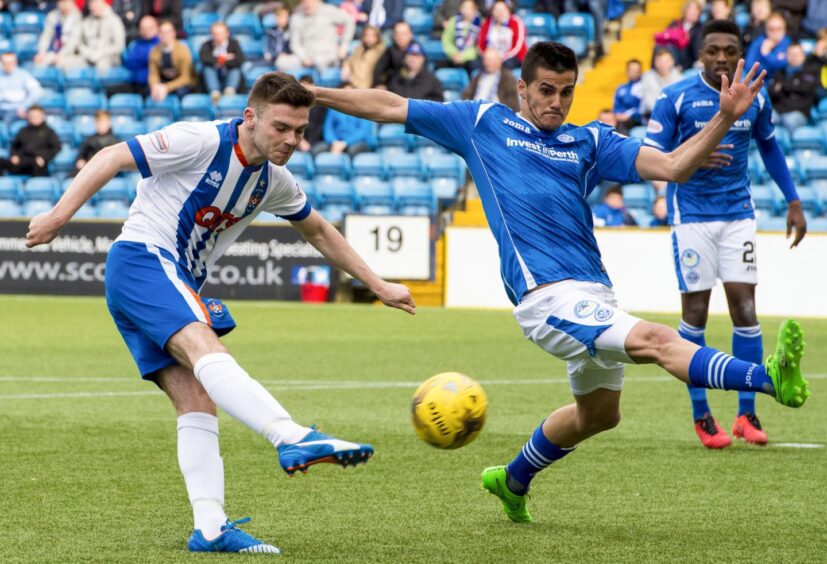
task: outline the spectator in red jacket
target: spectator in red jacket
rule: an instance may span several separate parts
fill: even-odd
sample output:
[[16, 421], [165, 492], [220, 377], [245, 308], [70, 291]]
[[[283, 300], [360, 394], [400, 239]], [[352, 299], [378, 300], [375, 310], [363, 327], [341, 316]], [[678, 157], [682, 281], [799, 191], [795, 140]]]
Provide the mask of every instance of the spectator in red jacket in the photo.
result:
[[491, 47], [500, 53], [505, 68], [512, 69], [520, 67], [527, 52], [526, 33], [523, 21], [517, 16], [512, 14], [510, 7], [505, 1], [499, 0], [492, 5], [491, 14], [483, 23], [480, 34], [478, 47], [481, 54]]

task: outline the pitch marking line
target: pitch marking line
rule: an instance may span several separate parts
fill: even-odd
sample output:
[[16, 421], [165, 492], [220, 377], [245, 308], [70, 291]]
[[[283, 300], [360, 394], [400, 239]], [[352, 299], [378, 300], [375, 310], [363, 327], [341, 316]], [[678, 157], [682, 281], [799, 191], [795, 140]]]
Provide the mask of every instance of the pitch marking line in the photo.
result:
[[810, 449], [817, 449], [822, 448], [826, 445], [817, 443], [770, 443], [769, 446], [776, 447], [787, 448]]
[[[260, 380], [261, 384], [269, 385], [280, 391], [308, 391], [378, 389], [417, 388], [422, 382], [388, 381], [323, 381], [301, 380]], [[145, 391], [99, 391], [11, 394], [0, 394], [0, 400], [50, 399], [117, 397], [137, 397], [163, 394], [160, 390]], [[0, 382], [135, 382], [124, 378], [100, 378], [78, 377], [74, 378], [42, 377], [37, 376], [31, 377], [2, 376]], [[554, 378], [550, 379], [507, 379], [479, 380], [483, 386], [515, 385], [553, 385], [568, 384], [568, 378]], [[624, 381], [634, 383], [659, 383], [675, 381], [672, 376], [656, 376], [654, 377], [627, 377]], [[827, 380], [827, 374], [814, 374], [807, 377], [813, 380]]]

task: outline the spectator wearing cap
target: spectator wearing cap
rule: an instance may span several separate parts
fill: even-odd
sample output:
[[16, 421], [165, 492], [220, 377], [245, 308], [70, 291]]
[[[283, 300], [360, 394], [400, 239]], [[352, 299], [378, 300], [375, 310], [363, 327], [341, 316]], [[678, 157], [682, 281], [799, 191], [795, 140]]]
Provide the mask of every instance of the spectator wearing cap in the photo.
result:
[[153, 16], [147, 15], [141, 18], [139, 26], [140, 36], [131, 43], [124, 58], [124, 67], [129, 70], [131, 90], [145, 97], [149, 92], [148, 82], [149, 72], [150, 54], [159, 42], [159, 28], [157, 20]]
[[238, 41], [230, 36], [229, 30], [226, 24], [222, 22], [216, 22], [210, 27], [211, 39], [202, 44], [199, 53], [203, 67], [202, 72], [204, 83], [214, 103], [218, 101], [222, 95], [235, 95], [240, 89], [242, 76], [241, 67], [244, 62], [244, 55]]
[[591, 14], [594, 22], [594, 34], [596, 46], [595, 57], [597, 59], [604, 57], [603, 36], [603, 31], [607, 1], [605, 0], [564, 0], [564, 10], [567, 12], [587, 12]]
[[195, 86], [195, 75], [192, 62], [192, 56], [188, 47], [177, 39], [176, 29], [171, 21], [161, 22], [159, 33], [159, 42], [153, 49], [150, 54], [148, 82], [152, 98], [157, 101], [163, 101], [170, 93], [181, 97], [192, 91]]
[[28, 110], [26, 117], [28, 122], [17, 134], [11, 143], [9, 159], [0, 158], [0, 171], [4, 170], [14, 175], [48, 176], [48, 165], [61, 149], [61, 142], [54, 130], [45, 123], [45, 113], [42, 107], [33, 104]]
[[293, 13], [289, 21], [290, 37], [290, 48], [293, 55], [290, 59], [285, 58], [278, 67], [282, 70], [293, 70], [301, 66], [314, 67], [321, 70], [337, 65], [346, 58], [349, 45], [355, 35], [355, 21], [343, 11], [332, 5], [322, 3], [321, 0], [302, 0]]
[[642, 63], [637, 59], [630, 59], [626, 66], [627, 82], [618, 87], [615, 93], [613, 106], [618, 130], [627, 135], [631, 128], [641, 124], [641, 116], [640, 112], [643, 90], [641, 78], [642, 74]]
[[421, 46], [417, 43], [411, 43], [406, 52], [404, 59], [404, 66], [399, 73], [392, 77], [388, 85], [388, 90], [405, 98], [430, 100], [442, 102], [444, 98], [443, 88], [441, 83], [427, 67], [425, 54]]
[[386, 52], [386, 46], [383, 41], [379, 29], [369, 25], [364, 27], [361, 35], [360, 44], [344, 62], [341, 71], [341, 79], [356, 88], [372, 88], [374, 71], [378, 62]]
[[406, 51], [413, 41], [413, 34], [409, 25], [404, 22], [399, 22], [393, 27], [392, 44], [385, 51], [378, 61], [374, 70], [373, 83], [374, 88], [387, 89], [391, 77], [399, 73], [404, 65], [404, 60]]
[[[312, 151], [314, 155], [327, 151], [337, 154], [346, 152], [351, 158], [361, 153], [371, 151], [369, 144], [374, 135], [374, 124], [370, 121], [329, 109], [324, 121], [323, 132], [323, 142], [316, 144]], [[344, 84], [342, 88], [354, 88], [349, 84]]]
[[816, 101], [816, 95], [819, 87], [821, 70], [819, 64], [807, 59], [803, 49], [798, 43], [791, 43], [787, 50], [787, 67], [776, 74], [773, 81], [769, 87], [769, 92], [776, 115], [776, 123], [781, 122], [788, 130], [792, 131], [808, 123], [811, 111]]
[[81, 170], [92, 157], [104, 148], [118, 143], [120, 139], [112, 133], [111, 126], [111, 115], [105, 110], [98, 110], [95, 115], [95, 133], [85, 138], [81, 143], [78, 149], [75, 165], [75, 174]]
[[502, 103], [518, 113], [519, 109], [519, 99], [516, 79], [510, 70], [503, 68], [501, 56], [495, 49], [488, 49], [484, 54], [482, 60], [482, 70], [472, 78], [469, 84], [461, 94], [461, 98], [467, 100], [482, 100], [488, 102]]
[[25, 118], [27, 109], [39, 99], [43, 92], [41, 85], [28, 71], [19, 68], [16, 54], [12, 52], [5, 52], [0, 57], [0, 119], [6, 123]]
[[523, 21], [517, 16], [512, 13], [508, 3], [499, 0], [492, 5], [491, 16], [484, 21], [481, 28], [478, 46], [479, 52], [483, 53], [489, 48], [493, 48], [499, 52], [503, 60], [504, 68], [512, 69], [520, 67], [527, 52], [526, 33]]
[[80, 33], [72, 35], [65, 45], [66, 54], [62, 55], [58, 66], [65, 69], [92, 66], [99, 71], [105, 71], [112, 67], [121, 66], [121, 55], [125, 46], [125, 30], [121, 20], [104, 0], [90, 0], [87, 5], [89, 9], [89, 15], [82, 19]]
[[787, 64], [786, 55], [787, 49], [791, 41], [786, 32], [786, 22], [781, 14], [774, 12], [768, 19], [765, 25], [765, 32], [754, 40], [745, 57], [745, 68], [751, 68], [756, 62], [760, 64], [761, 68], [767, 70], [767, 83], [771, 80], [775, 73], [785, 68]]
[[470, 74], [481, 66], [478, 57], [477, 45], [481, 29], [481, 20], [478, 8], [475, 0], [463, 0], [459, 7], [459, 12], [448, 20], [442, 33], [441, 39], [444, 52], [450, 62], [450, 66], [463, 67]]
[[71, 44], [77, 41], [71, 38], [75, 35], [79, 34], [81, 29], [82, 14], [73, 0], [59, 0], [55, 9], [49, 12], [45, 19], [43, 29], [38, 40], [38, 50], [33, 62], [38, 66], [55, 66], [59, 64], [61, 58], [66, 52], [65, 47], [67, 43]]

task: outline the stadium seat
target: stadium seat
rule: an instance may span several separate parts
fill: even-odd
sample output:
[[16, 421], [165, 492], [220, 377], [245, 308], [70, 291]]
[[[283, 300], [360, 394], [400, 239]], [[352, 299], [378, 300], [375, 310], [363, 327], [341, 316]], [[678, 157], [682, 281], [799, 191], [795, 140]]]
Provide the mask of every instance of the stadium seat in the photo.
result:
[[[9, 52], [14, 52], [14, 47], [13, 43], [10, 39], [6, 39], [0, 36], [0, 53]], [[4, 15], [0, 11], [0, 16]]]
[[12, 34], [13, 26], [13, 19], [12, 15], [8, 12], [0, 12], [0, 36], [9, 36]]
[[320, 72], [318, 84], [323, 87], [334, 88], [338, 88], [342, 84], [340, 67], [330, 67]]
[[424, 163], [426, 177], [430, 179], [445, 177], [454, 179], [458, 185], [464, 184], [466, 175], [466, 168], [463, 162], [458, 156], [448, 153], [443, 153], [430, 156]]
[[443, 62], [448, 60], [447, 56], [444, 52], [441, 41], [437, 39], [428, 39], [421, 43], [428, 61], [432, 63]]
[[91, 202], [87, 202], [78, 209], [73, 216], [73, 218], [78, 219], [97, 219], [98, 215], [96, 207]]
[[432, 189], [429, 184], [411, 179], [403, 178], [395, 178], [392, 183], [396, 197], [398, 209], [399, 213], [403, 215], [435, 215], [437, 211], [437, 201]]
[[32, 60], [37, 52], [37, 47], [39, 38], [38, 34], [26, 33], [19, 33], [14, 36], [12, 41], [13, 49], [16, 53], [20, 62], [24, 64]]
[[404, 21], [410, 25], [411, 29], [415, 35], [429, 34], [433, 28], [433, 17], [421, 7], [405, 7], [404, 14]]
[[63, 145], [74, 145], [75, 141], [75, 130], [73, 124], [70, 122], [64, 121], [60, 118], [54, 119], [47, 119], [47, 122], [52, 129], [56, 132], [60, 140]]
[[97, 80], [101, 87], [105, 89], [110, 87], [130, 84], [131, 75], [129, 70], [124, 67], [112, 67], [103, 72], [97, 74]]
[[131, 191], [130, 184], [128, 179], [121, 177], [115, 177], [105, 184], [95, 196], [96, 201], [101, 201], [112, 200], [126, 202], [130, 201]]
[[645, 138], [647, 130], [647, 126], [643, 125], [632, 127], [629, 133], [630, 137], [643, 140]]
[[277, 23], [276, 17], [274, 12], [270, 12], [263, 16], [261, 21], [263, 29], [266, 30], [276, 27]]
[[75, 166], [77, 151], [70, 146], [64, 145], [49, 165], [51, 170], [55, 175], [65, 175], [70, 173], [75, 170]]
[[9, 127], [9, 133], [10, 139], [14, 140], [14, 138], [23, 127], [26, 127], [27, 123], [25, 120], [19, 120], [19, 119], [12, 122]]
[[824, 135], [819, 128], [810, 126], [803, 126], [796, 129], [792, 134], [792, 149], [796, 151], [809, 149], [820, 153], [824, 153], [825, 145]]
[[192, 117], [198, 118], [200, 120], [213, 120], [213, 110], [211, 100], [209, 94], [201, 94], [195, 93], [185, 95], [181, 100], [181, 104], [180, 115], [181, 119], [186, 119]]
[[97, 217], [104, 219], [124, 220], [128, 217], [129, 211], [129, 205], [123, 201], [113, 200], [102, 201], [97, 204]]
[[32, 34], [40, 34], [42, 31], [45, 17], [43, 13], [35, 12], [20, 12], [14, 15], [13, 22], [12, 33], [16, 35], [21, 33]]
[[188, 21], [186, 21], [184, 26], [187, 36], [200, 35], [209, 35], [211, 25], [219, 20], [219, 14], [212, 12], [198, 12], [192, 14]]
[[787, 153], [792, 150], [792, 146], [790, 132], [784, 127], [776, 124], [776, 138], [783, 152]]
[[438, 200], [447, 205], [453, 204], [457, 199], [459, 191], [459, 185], [454, 178], [447, 177], [431, 178], [430, 183], [432, 188]]
[[808, 186], [798, 186], [797, 190], [801, 203], [802, 209], [816, 215], [820, 215], [822, 212], [821, 202], [819, 197], [814, 189]]
[[93, 115], [85, 115], [73, 116], [72, 121], [73, 127], [75, 131], [75, 138], [74, 145], [79, 145], [85, 138], [95, 134], [96, 132], [95, 119]]
[[50, 89], [57, 92], [61, 91], [63, 87], [63, 80], [62, 75], [58, 69], [52, 66], [42, 67], [34, 66], [30, 71], [32, 75], [40, 84], [44, 88]]
[[333, 176], [345, 180], [350, 178], [351, 170], [351, 160], [348, 154], [344, 153], [337, 154], [328, 152], [322, 152], [315, 157], [315, 176]]
[[32, 200], [47, 200], [52, 202], [56, 200], [59, 195], [57, 182], [52, 177], [32, 177], [27, 180], [23, 186], [22, 198], [24, 202]]
[[734, 21], [743, 32], [749, 24], [750, 20], [750, 13], [743, 11], [734, 14]]
[[358, 202], [354, 191], [351, 185], [345, 181], [338, 180], [316, 185], [317, 192], [323, 216], [330, 221], [335, 222], [340, 222], [343, 218], [344, 214], [354, 211], [358, 209]]
[[527, 34], [539, 36], [545, 39], [554, 39], [557, 35], [557, 25], [553, 15], [546, 13], [528, 13], [523, 19]]
[[809, 182], [814, 180], [827, 179], [827, 156], [814, 156], [801, 161], [801, 173], [805, 180]]
[[266, 73], [274, 70], [272, 67], [260, 65], [256, 65], [244, 71], [244, 77], [245, 83], [247, 90], [250, 90], [257, 79], [262, 75]]
[[386, 215], [394, 213], [395, 205], [395, 198], [393, 190], [388, 182], [374, 180], [370, 177], [363, 178], [354, 180], [354, 187], [360, 202], [360, 211], [365, 214]]
[[786, 232], [786, 218], [782, 217], [777, 217], [765, 215], [760, 215], [757, 220], [758, 228], [759, 231], [765, 231]]
[[595, 37], [594, 20], [590, 13], [562, 13], [557, 22], [557, 30], [561, 39], [566, 36], [572, 37], [580, 37], [588, 43], [594, 42]]
[[123, 141], [127, 141], [132, 138], [138, 135], [145, 134], [147, 131], [145, 123], [143, 121], [134, 119], [126, 116], [116, 116], [112, 121], [112, 132]]
[[626, 206], [631, 208], [632, 207], [642, 208], [647, 210], [650, 209], [654, 199], [654, 191], [652, 187], [646, 184], [628, 184], [623, 187], [623, 199]]
[[119, 115], [132, 117], [136, 119], [141, 119], [143, 108], [143, 98], [138, 94], [124, 93], [115, 94], [109, 98], [109, 112], [114, 116]]
[[289, 71], [290, 75], [291, 74], [298, 80], [305, 76], [310, 76], [315, 84], [319, 84], [320, 77], [318, 72], [315, 68], [307, 67], [303, 67]]
[[24, 217], [31, 217], [48, 211], [52, 208], [53, 202], [48, 200], [30, 200], [23, 203], [21, 207], [21, 215]]
[[244, 13], [232, 13], [228, 15], [225, 21], [232, 35], [249, 35], [256, 39], [262, 38], [263, 30], [260, 19], [254, 14], [249, 12]]
[[96, 71], [90, 67], [83, 67], [64, 70], [64, 78], [63, 83], [65, 89], [83, 88], [87, 88], [93, 91], [98, 89], [99, 85]]
[[465, 89], [469, 82], [468, 73], [462, 68], [451, 68], [447, 67], [445, 68], [437, 69], [435, 72], [436, 77], [439, 79], [445, 89], [461, 91]]
[[305, 194], [312, 207], [316, 208], [320, 207], [319, 204], [319, 200], [315, 185], [316, 184], [309, 180], [303, 179], [299, 181], [300, 187]]
[[0, 198], [0, 217], [7, 218], [20, 217], [24, 215], [20, 205], [16, 200]]
[[314, 164], [312, 155], [310, 153], [299, 151], [295, 151], [289, 160], [286, 165], [287, 169], [295, 176], [299, 178], [310, 179], [314, 177]]
[[764, 211], [770, 215], [774, 214], [776, 211], [776, 198], [774, 192], [773, 194], [774, 187], [767, 186], [762, 184], [755, 184], [751, 186], [751, 194], [756, 209]]
[[149, 116], [144, 118], [144, 122], [146, 126], [146, 130], [150, 132], [159, 130], [171, 124], [172, 120], [165, 116]]
[[264, 61], [264, 45], [262, 39], [248, 38], [241, 45], [243, 53], [244, 53], [246, 62]]
[[107, 102], [105, 97], [101, 94], [97, 94], [86, 88], [79, 88], [77, 89], [67, 90], [66, 97], [67, 109], [70, 114], [75, 114], [94, 115], [99, 109], [107, 109]]
[[8, 145], [10, 140], [8, 127], [4, 121], [0, 121], [0, 147]]
[[423, 177], [423, 166], [417, 154], [401, 153], [393, 155], [387, 162], [388, 173], [391, 178], [398, 177], [411, 177], [419, 179]]
[[180, 107], [179, 99], [175, 96], [168, 96], [162, 101], [158, 101], [154, 100], [150, 97], [145, 98], [144, 105], [144, 116], [165, 116], [169, 121], [174, 121], [178, 119]]
[[67, 115], [66, 99], [63, 93], [52, 92], [50, 93], [46, 93], [38, 100], [38, 104], [42, 107], [47, 115], [53, 115], [65, 118]]
[[578, 36], [567, 35], [565, 36], [561, 36], [556, 40], [558, 41], [571, 49], [575, 54], [578, 59], [583, 58], [588, 54], [588, 41], [582, 37]]
[[386, 149], [401, 149], [401, 151], [407, 151], [410, 145], [410, 138], [409, 134], [405, 133], [405, 126], [401, 124], [384, 124], [379, 127], [378, 136], [378, 145], [383, 151]]
[[227, 119], [241, 117], [246, 106], [247, 98], [245, 95], [232, 95], [230, 96], [223, 96], [218, 103], [216, 107], [215, 116], [216, 119]]
[[22, 189], [20, 180], [16, 178], [0, 176], [0, 199], [7, 200], [13, 200], [18, 203], [22, 198]]
[[387, 172], [384, 159], [380, 153], [361, 153], [355, 156], [352, 162], [352, 177], [372, 177], [378, 179], [384, 179]]
[[419, 136], [414, 136], [414, 145], [416, 154], [425, 162], [434, 155], [441, 154], [446, 154], [447, 150], [435, 142], [425, 137]]
[[202, 34], [200, 35], [190, 36], [187, 41], [190, 51], [192, 56], [193, 64], [198, 65], [200, 62], [200, 49], [203, 44], [211, 39], [210, 35], [206, 34]]

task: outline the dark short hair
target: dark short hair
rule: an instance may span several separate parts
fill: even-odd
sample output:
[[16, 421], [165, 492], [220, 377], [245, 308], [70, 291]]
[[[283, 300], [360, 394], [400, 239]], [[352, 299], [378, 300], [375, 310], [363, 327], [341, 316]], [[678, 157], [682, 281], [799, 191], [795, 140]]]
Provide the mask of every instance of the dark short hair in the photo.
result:
[[667, 47], [662, 46], [658, 46], [654, 48], [653, 55], [653, 60], [656, 58], [666, 54], [670, 55], [674, 60], [675, 58], [674, 53]]
[[576, 55], [570, 48], [560, 43], [552, 41], [541, 41], [534, 44], [528, 51], [522, 65], [521, 78], [528, 85], [536, 79], [537, 68], [543, 68], [558, 73], [569, 71], [574, 71], [576, 77], [578, 73], [578, 64]]
[[315, 97], [313, 93], [298, 82], [294, 76], [281, 72], [268, 72], [259, 77], [254, 84], [249, 94], [247, 104], [252, 107], [258, 112], [264, 104], [285, 104], [295, 107], [311, 107], [315, 101]]
[[717, 33], [733, 35], [738, 38], [740, 45], [742, 41], [740, 28], [733, 21], [727, 20], [709, 20], [704, 26], [702, 30], [702, 39], [710, 34]]
[[633, 58], [633, 59], [628, 60], [626, 65], [627, 69], [632, 64], [636, 64], [642, 66], [642, 62], [638, 59], [637, 58]]
[[32, 104], [32, 105], [28, 107], [27, 112], [34, 111], [39, 111], [45, 113], [45, 111], [43, 107], [37, 104]]

